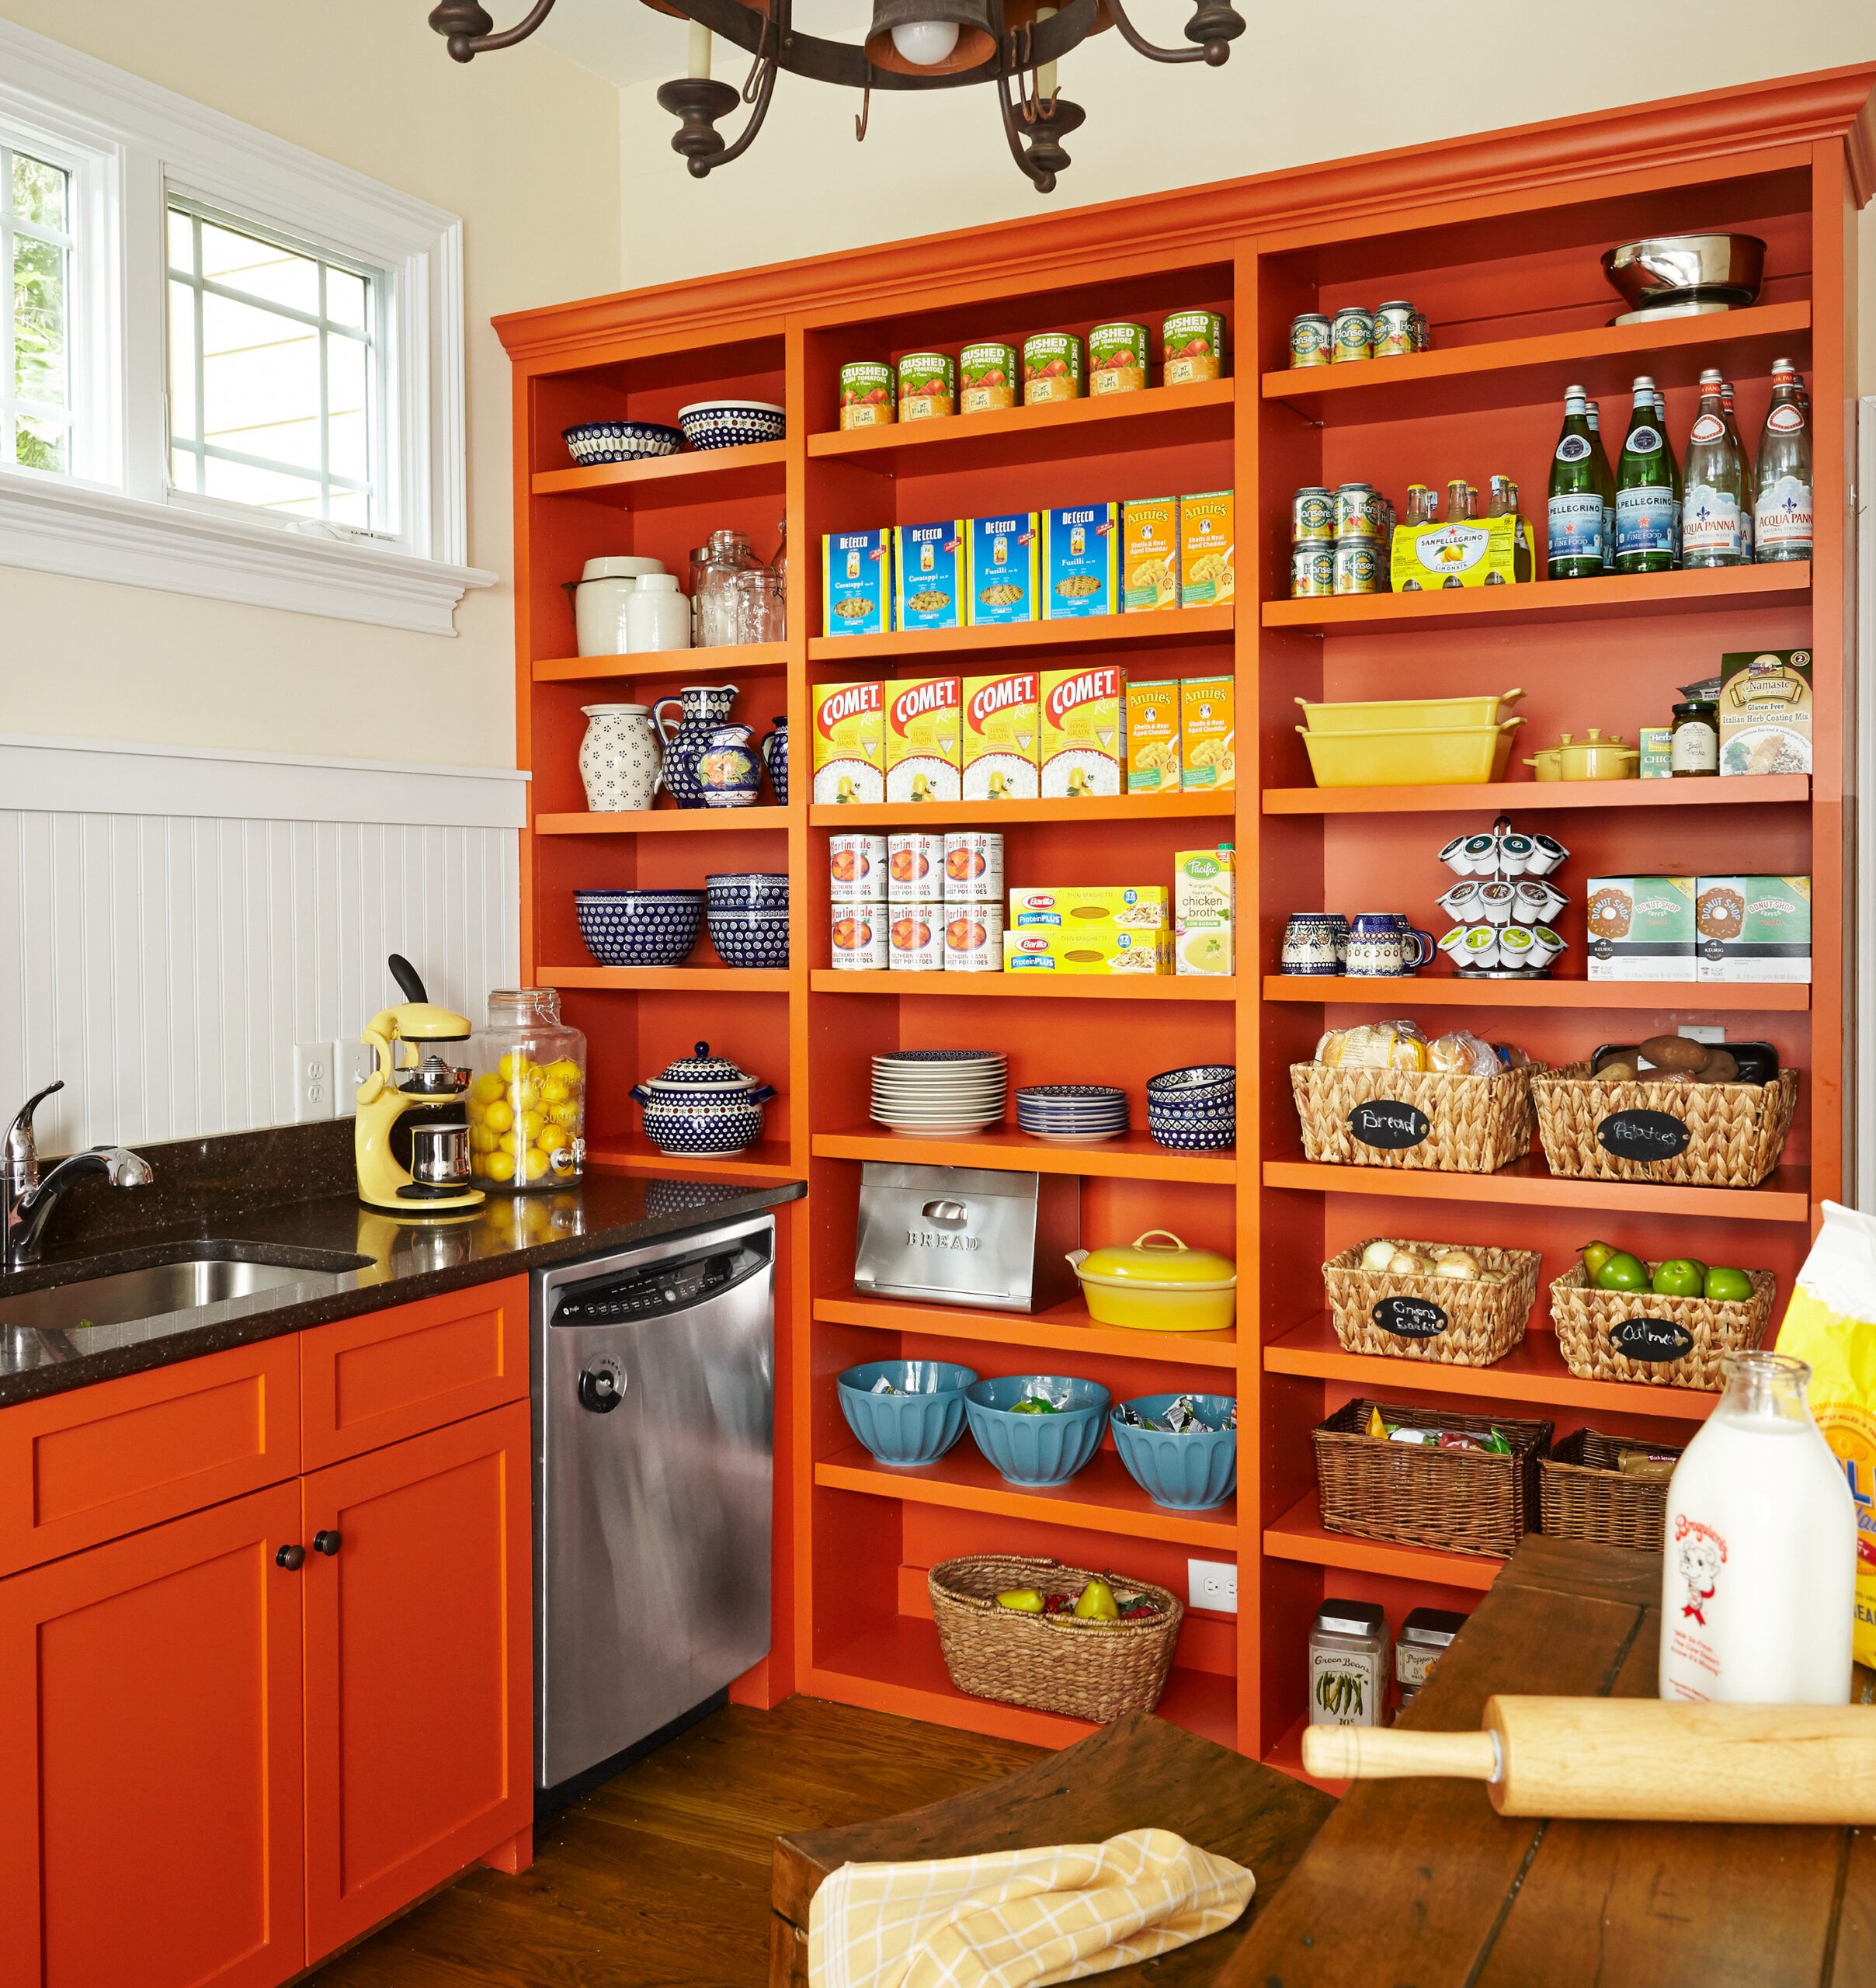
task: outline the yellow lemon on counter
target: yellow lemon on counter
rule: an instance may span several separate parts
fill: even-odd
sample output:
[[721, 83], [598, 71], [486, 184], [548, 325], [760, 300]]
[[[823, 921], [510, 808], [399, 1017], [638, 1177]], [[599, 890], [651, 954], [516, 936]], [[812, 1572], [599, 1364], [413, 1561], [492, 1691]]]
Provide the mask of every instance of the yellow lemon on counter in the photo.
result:
[[505, 1099], [499, 1098], [486, 1105], [483, 1121], [490, 1130], [498, 1134], [508, 1132], [515, 1123], [515, 1110]]
[[488, 1165], [486, 1156], [479, 1152], [472, 1152], [470, 1162], [472, 1176], [487, 1177]]
[[516, 1162], [510, 1152], [496, 1152], [488, 1156], [485, 1163], [487, 1176], [494, 1180], [502, 1182], [512, 1180], [515, 1176]]
[[470, 1087], [469, 1097], [473, 1103], [485, 1105], [500, 1097], [502, 1090], [502, 1080], [494, 1074], [485, 1072], [474, 1078]]
[[501, 1078], [511, 1082], [523, 1076], [533, 1067], [524, 1051], [515, 1050], [503, 1053], [499, 1060], [498, 1067]]

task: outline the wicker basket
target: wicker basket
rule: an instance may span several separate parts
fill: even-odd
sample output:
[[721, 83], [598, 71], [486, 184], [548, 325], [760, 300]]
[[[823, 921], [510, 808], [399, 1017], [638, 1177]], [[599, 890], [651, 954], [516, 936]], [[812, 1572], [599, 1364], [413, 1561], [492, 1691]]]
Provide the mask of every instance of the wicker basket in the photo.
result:
[[[1723, 1357], [1757, 1347], [1768, 1325], [1776, 1293], [1776, 1278], [1769, 1270], [1752, 1270], [1753, 1297], [1732, 1302], [1600, 1289], [1592, 1285], [1581, 1263], [1551, 1284], [1551, 1317], [1560, 1353], [1572, 1373], [1582, 1378], [1718, 1391], [1723, 1385]], [[1624, 1331], [1640, 1319], [1654, 1322], [1653, 1331]], [[1624, 1338], [1632, 1338], [1633, 1346], [1624, 1350]]]
[[[1459, 1552], [1508, 1558], [1534, 1524], [1538, 1507], [1537, 1462], [1549, 1446], [1551, 1422], [1480, 1416], [1362, 1400], [1350, 1402], [1312, 1432], [1319, 1486], [1321, 1521], [1325, 1530]], [[1500, 1430], [1512, 1445], [1511, 1455], [1435, 1448], [1374, 1440], [1361, 1433], [1376, 1406], [1389, 1423], [1483, 1433]]]
[[1668, 1484], [1622, 1475], [1617, 1467], [1618, 1457], [1625, 1450], [1643, 1449], [1653, 1455], [1681, 1455], [1680, 1448], [1612, 1437], [1585, 1427], [1562, 1439], [1541, 1463], [1541, 1530], [1545, 1534], [1638, 1550], [1659, 1552], [1663, 1548]]
[[[1503, 1282], [1494, 1282], [1365, 1270], [1360, 1266], [1364, 1242], [1339, 1254], [1323, 1266], [1324, 1281], [1338, 1342], [1346, 1351], [1444, 1364], [1483, 1367], [1499, 1360], [1522, 1340], [1534, 1298], [1541, 1258], [1536, 1252], [1468, 1246], [1483, 1270], [1506, 1273]], [[1406, 1250], [1426, 1254], [1457, 1246], [1388, 1238]]]
[[[1534, 1074], [1531, 1086], [1544, 1155], [1552, 1173], [1569, 1177], [1748, 1188], [1758, 1185], [1777, 1166], [1794, 1114], [1798, 1072], [1787, 1068], [1767, 1084], [1607, 1081], [1593, 1078], [1588, 1062]], [[1603, 1131], [1604, 1122], [1617, 1115], [1646, 1114], [1631, 1130], [1640, 1136], [1659, 1136], [1665, 1142], [1658, 1159], [1628, 1157], [1603, 1142], [1621, 1136]]]
[[1120, 1623], [1031, 1614], [998, 1607], [995, 1596], [1015, 1588], [1077, 1590], [1097, 1574], [1050, 1559], [1002, 1555], [968, 1555], [945, 1562], [929, 1569], [928, 1587], [944, 1660], [954, 1686], [974, 1696], [1105, 1724], [1128, 1711], [1152, 1712], [1162, 1692], [1178, 1639], [1184, 1607], [1171, 1592], [1152, 1583], [1102, 1573], [1120, 1601], [1141, 1595], [1159, 1604], [1159, 1615]]
[[1291, 1065], [1293, 1091], [1301, 1127], [1305, 1158], [1311, 1162], [1490, 1173], [1529, 1152], [1534, 1129], [1528, 1071], [1512, 1069], [1492, 1079], [1447, 1072], [1343, 1069], [1311, 1061]]

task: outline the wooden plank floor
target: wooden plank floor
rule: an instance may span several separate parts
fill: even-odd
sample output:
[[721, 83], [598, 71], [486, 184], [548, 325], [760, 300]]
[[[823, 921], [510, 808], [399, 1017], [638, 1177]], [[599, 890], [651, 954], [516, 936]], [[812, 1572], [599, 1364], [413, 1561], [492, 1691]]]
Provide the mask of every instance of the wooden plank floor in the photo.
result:
[[606, 1784], [537, 1831], [535, 1864], [519, 1878], [478, 1869], [307, 1977], [315, 1988], [760, 1988], [766, 1976], [771, 1848], [776, 1834], [887, 1816], [981, 1784], [1037, 1757], [1033, 1747], [797, 1697], [770, 1713], [728, 1706]]

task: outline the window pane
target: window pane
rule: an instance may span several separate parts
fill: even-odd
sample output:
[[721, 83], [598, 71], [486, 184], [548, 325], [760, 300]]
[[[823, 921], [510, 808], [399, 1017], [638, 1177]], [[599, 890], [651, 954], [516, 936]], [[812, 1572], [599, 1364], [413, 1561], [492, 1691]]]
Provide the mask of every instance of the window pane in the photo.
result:
[[318, 264], [314, 259], [204, 221], [201, 231], [203, 276], [253, 295], [311, 314], [316, 314], [318, 308]]
[[317, 516], [320, 514], [320, 488], [317, 481], [211, 457], [205, 464], [205, 488], [209, 495], [281, 511]]
[[369, 498], [366, 492], [336, 490], [332, 493], [327, 515], [332, 521], [361, 528], [367, 528], [372, 522], [369, 514]]
[[70, 467], [68, 427], [63, 420], [23, 412], [16, 417], [15, 460], [21, 465], [44, 471], [64, 472]]
[[20, 235], [15, 238], [12, 277], [15, 363], [12, 391], [23, 398], [63, 406], [67, 400], [64, 251], [54, 244]]
[[200, 458], [188, 451], [180, 449], [172, 449], [170, 479], [175, 488], [183, 492], [199, 492], [200, 489]]
[[172, 208], [168, 214], [168, 259], [171, 267], [186, 274], [195, 273], [193, 222], [189, 216]]
[[62, 169], [21, 152], [12, 155], [12, 202], [14, 212], [22, 218], [62, 231], [66, 228], [68, 201], [68, 175]]
[[317, 470], [320, 461], [318, 334], [312, 328], [263, 309], [206, 294], [201, 298], [203, 348], [203, 439], [238, 450]]
[[367, 321], [368, 286], [365, 280], [349, 272], [328, 266], [327, 273], [326, 314], [332, 322], [355, 328], [363, 328]]
[[[169, 298], [168, 372], [169, 412], [172, 435], [200, 440], [199, 412], [196, 403], [195, 292], [188, 287], [172, 282]], [[195, 488], [193, 471], [186, 487]]]
[[328, 340], [328, 388], [329, 468], [333, 474], [363, 481], [368, 478], [370, 428], [367, 411], [367, 371], [365, 348], [356, 342], [339, 336]]

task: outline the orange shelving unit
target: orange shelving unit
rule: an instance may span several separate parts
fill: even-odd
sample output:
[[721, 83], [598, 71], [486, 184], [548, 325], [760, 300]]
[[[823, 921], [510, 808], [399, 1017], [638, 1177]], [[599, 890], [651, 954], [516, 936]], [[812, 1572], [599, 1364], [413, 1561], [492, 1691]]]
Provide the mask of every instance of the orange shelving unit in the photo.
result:
[[[1498, 1563], [1331, 1534], [1317, 1513], [1309, 1430], [1349, 1399], [1374, 1395], [1684, 1441], [1711, 1396], [1575, 1379], [1557, 1354], [1544, 1291], [1593, 1227], [1616, 1229], [1636, 1249], [1764, 1263], [1789, 1284], [1824, 1198], [1843, 1192], [1847, 472], [1843, 444], [1854, 348], [1853, 228], [1876, 153], [1869, 65], [516, 315], [498, 324], [515, 367], [518, 732], [533, 791], [523, 866], [523, 957], [591, 1037], [593, 1163], [686, 1183], [803, 1177], [809, 1198], [786, 1212], [778, 1370], [778, 1641], [752, 1698], [790, 1689], [1051, 1745], [1080, 1735], [1078, 1722], [961, 1696], [944, 1673], [924, 1583], [929, 1566], [961, 1551], [1038, 1552], [1186, 1587], [1189, 1554], [1236, 1562], [1239, 1612], [1188, 1615], [1162, 1714], [1294, 1769], [1307, 1687], [1303, 1641], [1324, 1593], [1469, 1607]], [[1563, 386], [1579, 380], [1615, 402], [1635, 371], [1662, 383], [1677, 446], [1704, 366], [1728, 370], [1749, 437], [1762, 420], [1775, 356], [1801, 363], [1815, 406], [1816, 550], [1810, 564], [1328, 601], [1287, 599], [1290, 495], [1298, 485], [1516, 478], [1538, 531]], [[1708, 1019], [1772, 1041], [1803, 1073], [1798, 1117], [1780, 1169], [1756, 1190], [1639, 1187], [1554, 1178], [1539, 1154], [1489, 1177], [1305, 1163], [1287, 1071], [1329, 1024], [1419, 1011], [1562, 1061], [1596, 1041]], [[1241, 739], [1234, 794], [906, 808], [811, 805], [809, 706], [818, 685], [1087, 658], [1159, 677], [1234, 673]], [[914, 823], [1000, 827], [1012, 885], [1161, 881], [1176, 850], [1230, 839], [1239, 852], [1237, 978], [1137, 984], [836, 971], [829, 959], [827, 837]], [[856, 638], [822, 634], [818, 550], [826, 532], [1228, 488], [1237, 492], [1237, 603], [1171, 613]], [[863, 1298], [851, 1284], [860, 1165], [876, 1157], [1078, 1176], [1089, 1243], [1166, 1225], [1239, 1263], [1236, 1329], [1190, 1339], [1096, 1326], [1076, 1302], [1030, 1315]], [[1817, 759], [1811, 777], [1540, 787], [1517, 759], [1496, 786], [1324, 791], [1310, 783], [1294, 700], [1481, 693], [1523, 684], [1527, 739], [1662, 721], [1676, 689], [1748, 645], [1813, 651]], [[1214, 1513], [1172, 1514], [1145, 1499], [1108, 1451], [1059, 1492], [1006, 1486], [966, 1441], [926, 1470], [885, 1470], [853, 1444], [832, 1386], [842, 1366], [893, 1353], [963, 1360], [985, 1374], [1067, 1371], [1127, 1393], [1232, 1391], [1240, 1401], [1239, 1493]], [[1276, 968], [1290, 911], [1390, 905], [1433, 918], [1440, 844], [1503, 811], [1567, 843], [1562, 975], [1523, 987], [1455, 981], [1442, 963], [1411, 983], [1285, 980]], [[1231, 377], [1197, 386], [849, 433], [837, 426], [841, 363], [1195, 307], [1226, 317]], [[1582, 978], [1583, 881], [1595, 873], [1809, 872], [1818, 914], [1810, 987], [1591, 983]], [[1323, 1312], [1321, 1263], [1364, 1236], [1423, 1231], [1544, 1253], [1540, 1298], [1523, 1345], [1479, 1371], [1343, 1354]], [[576, 770], [583, 702], [664, 695], [689, 680], [738, 684], [738, 716], [761, 729], [785, 711], [795, 746], [790, 804], [727, 813], [587, 815]], [[713, 527], [742, 527], [766, 554], [786, 517], [791, 561], [786, 641], [686, 655], [578, 659], [564, 584], [595, 554], [649, 551], [677, 572]], [[962, 1141], [899, 1138], [867, 1120], [868, 1058], [891, 1048], [1001, 1048], [1016, 1080], [1124, 1083], [1140, 1131], [1087, 1149], [1040, 1144], [1005, 1126]], [[759, 867], [793, 877], [790, 964], [738, 973], [710, 951], [668, 973], [584, 964], [570, 900], [582, 885], [699, 882], [707, 871]], [[1615, 327], [1600, 252], [1641, 234], [1743, 228], [1768, 244], [1761, 300], [1733, 315]], [[700, 1037], [778, 1086], [763, 1145], [742, 1156], [670, 1162], [645, 1145], [627, 1091]], [[598, 470], [569, 467], [560, 429], [607, 415], [662, 420], [714, 392], [782, 403], [782, 443]], [[1432, 320], [1434, 349], [1416, 357], [1294, 373], [1285, 363], [1294, 315], [1407, 296]], [[1217, 1060], [1240, 1069], [1238, 1149], [1177, 1154], [1147, 1138], [1141, 1085], [1158, 1068]]]

